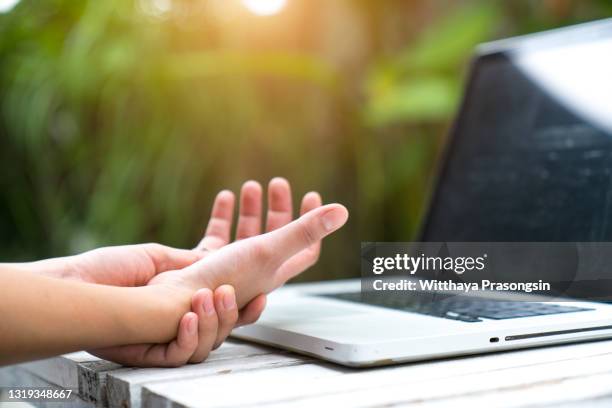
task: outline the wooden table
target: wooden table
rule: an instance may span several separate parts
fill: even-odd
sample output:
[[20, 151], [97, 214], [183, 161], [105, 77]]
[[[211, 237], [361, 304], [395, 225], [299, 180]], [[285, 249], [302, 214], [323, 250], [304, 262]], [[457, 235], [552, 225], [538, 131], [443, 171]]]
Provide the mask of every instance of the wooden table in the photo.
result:
[[69, 406], [156, 407], [222, 407], [245, 406], [285, 407], [362, 407], [408, 405], [424, 407], [522, 407], [527, 406], [574, 407], [586, 405], [590, 407], [612, 407], [612, 340], [457, 358], [371, 369], [350, 369], [290, 353], [234, 340], [230, 340], [212, 354], [205, 363], [174, 369], [141, 369], [125, 368], [81, 352], [41, 361], [8, 367], [0, 369], [0, 386], [31, 386], [75, 389], [78, 396]]

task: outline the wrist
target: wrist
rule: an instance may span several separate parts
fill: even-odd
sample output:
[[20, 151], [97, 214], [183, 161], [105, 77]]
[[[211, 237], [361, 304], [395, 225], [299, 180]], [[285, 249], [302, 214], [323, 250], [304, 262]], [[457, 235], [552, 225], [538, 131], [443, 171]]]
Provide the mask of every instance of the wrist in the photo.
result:
[[129, 291], [135, 304], [130, 313], [122, 319], [123, 329], [127, 334], [131, 344], [146, 343], [166, 343], [175, 338], [181, 318], [191, 310], [191, 303], [192, 291], [169, 285], [152, 285], [123, 289]]

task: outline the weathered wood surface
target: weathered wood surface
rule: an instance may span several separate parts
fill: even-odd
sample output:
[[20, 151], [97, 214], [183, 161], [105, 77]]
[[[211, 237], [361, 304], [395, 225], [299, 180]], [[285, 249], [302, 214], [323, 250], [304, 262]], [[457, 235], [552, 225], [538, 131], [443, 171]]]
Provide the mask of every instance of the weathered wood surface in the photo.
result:
[[0, 369], [0, 385], [43, 386], [78, 389], [79, 399], [71, 406], [102, 407], [222, 407], [245, 406], [287, 407], [369, 407], [413, 404], [426, 407], [460, 407], [464, 406], [527, 407], [535, 406], [571, 408], [582, 406], [612, 407], [612, 340], [441, 360], [371, 369], [350, 369], [274, 349], [231, 340], [212, 354], [206, 363], [174, 369], [139, 369], [125, 368], [96, 358], [86, 353], [75, 353], [47, 360]]

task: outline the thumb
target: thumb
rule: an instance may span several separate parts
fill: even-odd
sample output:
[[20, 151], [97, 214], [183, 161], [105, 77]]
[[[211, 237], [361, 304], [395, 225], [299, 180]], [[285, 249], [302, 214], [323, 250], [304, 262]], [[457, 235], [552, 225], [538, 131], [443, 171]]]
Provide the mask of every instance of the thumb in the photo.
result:
[[181, 269], [190, 265], [201, 259], [201, 254], [195, 251], [175, 248], [170, 247], [159, 244], [142, 244], [141, 247], [147, 254], [155, 266], [156, 274], [172, 270]]
[[[348, 210], [340, 204], [332, 204], [321, 207], [315, 208], [294, 221], [280, 228], [265, 234], [235, 242], [222, 248], [186, 269], [194, 277], [193, 286], [215, 288], [223, 284], [230, 284], [236, 288], [237, 303], [240, 308], [244, 307], [248, 302], [261, 293], [268, 293], [284, 282], [279, 282], [275, 275], [279, 266], [294, 255], [318, 242], [344, 225], [348, 218]], [[239, 273], [244, 270], [250, 270], [251, 273]]]
[[280, 264], [299, 252], [313, 245], [340, 228], [345, 224], [348, 218], [348, 210], [343, 206], [339, 204], [331, 204], [315, 208], [294, 221], [281, 228], [265, 234], [266, 244], [269, 248], [274, 248], [274, 261]]

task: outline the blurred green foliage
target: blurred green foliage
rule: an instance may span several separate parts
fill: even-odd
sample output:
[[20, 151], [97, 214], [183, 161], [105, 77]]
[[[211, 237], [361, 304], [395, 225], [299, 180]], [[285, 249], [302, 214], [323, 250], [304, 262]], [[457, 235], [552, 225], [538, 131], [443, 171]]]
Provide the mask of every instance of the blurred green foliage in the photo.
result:
[[313, 188], [322, 192], [326, 201], [344, 202], [352, 213], [350, 225], [327, 243], [321, 262], [305, 279], [355, 275], [360, 240], [410, 240], [416, 232], [441, 144], [461, 94], [462, 78], [472, 49], [478, 42], [604, 17], [612, 13], [611, 1], [559, 0], [538, 1], [444, 0], [289, 0], [287, 10], [270, 18], [251, 15], [235, 0], [21, 0], [13, 10], [0, 16], [0, 235], [0, 259], [23, 260], [72, 253], [103, 245], [155, 241], [181, 247], [191, 247], [202, 233], [215, 192], [225, 187], [236, 191], [246, 178], [263, 182], [279, 174], [293, 181], [295, 198]]

